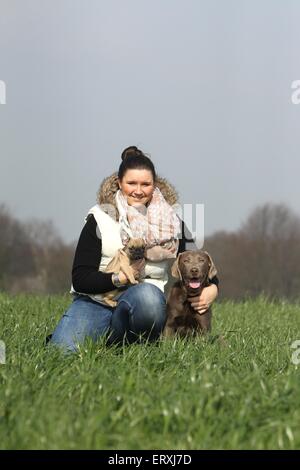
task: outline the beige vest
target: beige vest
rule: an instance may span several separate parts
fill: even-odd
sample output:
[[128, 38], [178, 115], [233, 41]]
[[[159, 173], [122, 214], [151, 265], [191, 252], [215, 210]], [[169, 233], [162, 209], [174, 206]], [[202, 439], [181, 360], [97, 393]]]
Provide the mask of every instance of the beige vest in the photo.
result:
[[[102, 252], [101, 261], [98, 270], [104, 272], [106, 267], [119, 249], [123, 247], [122, 241], [120, 235], [120, 224], [100, 208], [98, 203], [89, 210], [88, 215], [93, 214], [101, 235], [102, 247]], [[175, 259], [169, 259], [155, 262], [147, 261], [145, 267], [145, 275], [146, 277], [143, 282], [148, 282], [158, 287], [161, 291], [165, 292], [165, 289], [168, 282], [170, 267], [174, 260]], [[89, 293], [89, 297], [98, 302], [102, 303], [102, 294], [94, 295]], [[72, 285], [71, 289], [71, 293], [76, 293]]]

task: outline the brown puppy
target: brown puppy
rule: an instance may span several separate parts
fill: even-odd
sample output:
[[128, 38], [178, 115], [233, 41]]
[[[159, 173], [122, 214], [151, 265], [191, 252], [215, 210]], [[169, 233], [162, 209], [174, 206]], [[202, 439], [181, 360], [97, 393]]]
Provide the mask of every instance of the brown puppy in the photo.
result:
[[[107, 266], [105, 271], [110, 273], [123, 271], [127, 278], [129, 282], [133, 285], [138, 284], [139, 280], [136, 279], [135, 273], [133, 267], [132, 268], [133, 263], [139, 260], [144, 261], [143, 266], [145, 263], [145, 251], [146, 245], [144, 240], [140, 238], [133, 239], [132, 237], [124, 248], [119, 250]], [[103, 300], [108, 306], [114, 307], [118, 304], [115, 298], [119, 293], [119, 289], [115, 289], [108, 292], [103, 295]], [[143, 269], [141, 264], [141, 270]]]
[[187, 298], [200, 295], [204, 287], [208, 286], [210, 281], [217, 273], [215, 266], [209, 254], [204, 251], [198, 250], [196, 251], [185, 251], [178, 256], [172, 267], [171, 273], [174, 277], [179, 279], [170, 290], [167, 301], [167, 319], [163, 334], [165, 336], [172, 336], [176, 334], [180, 336], [186, 336], [198, 333], [202, 334], [209, 331], [211, 327], [211, 319], [212, 313], [210, 308], [203, 314], [199, 314], [191, 305]]

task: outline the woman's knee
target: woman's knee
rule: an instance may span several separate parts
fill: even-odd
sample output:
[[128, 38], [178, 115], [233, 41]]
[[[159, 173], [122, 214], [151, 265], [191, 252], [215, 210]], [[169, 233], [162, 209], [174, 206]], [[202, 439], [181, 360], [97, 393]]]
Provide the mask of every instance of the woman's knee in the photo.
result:
[[76, 351], [79, 344], [83, 342], [88, 337], [94, 340], [108, 332], [110, 326], [111, 314], [109, 310], [96, 305], [92, 305], [89, 300], [85, 300], [79, 301], [74, 301], [69, 308], [63, 315], [54, 331], [52, 336], [49, 342], [58, 345], [67, 350]]
[[166, 307], [166, 300], [163, 292], [157, 287], [149, 283], [144, 283], [133, 287], [132, 294], [132, 303], [136, 309], [140, 310], [145, 313], [157, 317], [157, 315], [164, 314]]
[[163, 292], [156, 286], [152, 284], [146, 282], [132, 287], [132, 294], [136, 299], [138, 301], [149, 304], [149, 305], [153, 303], [161, 305], [165, 304], [165, 297]]
[[131, 298], [131, 312], [132, 314], [131, 319], [134, 324], [140, 326], [144, 325], [146, 329], [153, 327], [161, 329], [165, 322], [166, 316], [166, 300], [162, 291], [157, 287], [149, 283], [144, 283], [133, 287]]

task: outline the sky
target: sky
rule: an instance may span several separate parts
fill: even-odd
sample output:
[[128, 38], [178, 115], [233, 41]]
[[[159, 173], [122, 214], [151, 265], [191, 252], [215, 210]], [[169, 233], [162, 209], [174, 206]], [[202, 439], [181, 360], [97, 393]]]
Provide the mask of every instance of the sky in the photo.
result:
[[237, 230], [256, 206], [267, 202], [284, 203], [300, 216], [299, 154], [300, 144], [300, 105], [292, 102], [292, 83], [300, 78], [300, 0], [94, 0], [0, 0], [0, 79], [6, 86], [6, 104], [0, 104], [0, 203], [5, 203], [16, 218], [52, 220], [61, 236], [68, 242], [77, 240], [89, 208], [95, 204], [98, 187], [103, 179], [118, 169], [122, 150], [129, 145], [136, 145], [152, 157], [158, 174], [168, 179], [177, 188], [181, 204], [204, 204], [205, 236], [220, 230]]

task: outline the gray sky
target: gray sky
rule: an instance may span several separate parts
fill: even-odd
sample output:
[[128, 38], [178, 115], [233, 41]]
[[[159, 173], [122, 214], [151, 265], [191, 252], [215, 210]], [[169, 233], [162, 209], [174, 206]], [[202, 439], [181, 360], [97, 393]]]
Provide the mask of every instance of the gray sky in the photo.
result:
[[151, 156], [160, 175], [169, 179], [177, 187], [182, 203], [205, 203], [205, 235], [220, 229], [235, 230], [256, 205], [266, 202], [284, 202], [299, 214], [300, 186], [299, 182], [300, 106], [291, 103], [291, 82], [300, 79], [300, 0], [294, 0], [64, 0], [0, 0], [0, 79], [6, 82], [6, 105], [0, 105], [0, 202], [6, 202], [16, 217], [52, 219], [61, 235], [69, 242], [78, 238], [87, 211], [95, 202], [96, 193], [102, 179], [118, 169], [122, 149], [129, 145], [137, 145]]

